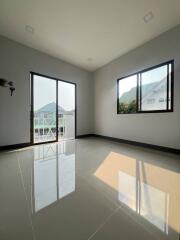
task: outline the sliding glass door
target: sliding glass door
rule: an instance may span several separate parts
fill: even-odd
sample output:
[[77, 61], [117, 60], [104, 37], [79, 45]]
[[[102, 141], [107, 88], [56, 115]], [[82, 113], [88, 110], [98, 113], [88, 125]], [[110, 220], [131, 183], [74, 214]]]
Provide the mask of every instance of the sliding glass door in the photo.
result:
[[67, 82], [35, 73], [31, 73], [31, 143], [34, 144], [49, 142], [53, 142], [62, 140], [75, 139], [75, 88], [76, 88], [75, 84]]
[[64, 140], [70, 139], [74, 139], [75, 137], [75, 85], [70, 83], [59, 81], [58, 84], [58, 130], [59, 135], [58, 133], [59, 140], [65, 139]]
[[33, 74], [32, 77], [33, 84], [32, 88], [33, 92], [33, 100], [32, 98], [33, 104], [33, 143], [37, 143], [46, 142], [56, 141], [57, 137], [57, 133], [56, 128], [57, 127], [56, 116], [57, 112], [56, 108], [57, 100], [57, 90], [56, 92], [57, 85], [57, 81], [49, 78]]

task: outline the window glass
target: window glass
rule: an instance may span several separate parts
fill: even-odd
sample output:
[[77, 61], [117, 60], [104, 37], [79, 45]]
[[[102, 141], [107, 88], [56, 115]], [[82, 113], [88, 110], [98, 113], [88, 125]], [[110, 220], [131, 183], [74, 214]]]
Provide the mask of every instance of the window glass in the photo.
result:
[[163, 101], [163, 99], [167, 99], [167, 65], [161, 67], [148, 71], [147, 71], [141, 74], [141, 109], [142, 111], [153, 110], [166, 110], [167, 108], [167, 101]]
[[137, 75], [134, 75], [123, 79], [119, 81], [119, 113], [135, 113], [136, 111], [136, 97], [137, 79]]

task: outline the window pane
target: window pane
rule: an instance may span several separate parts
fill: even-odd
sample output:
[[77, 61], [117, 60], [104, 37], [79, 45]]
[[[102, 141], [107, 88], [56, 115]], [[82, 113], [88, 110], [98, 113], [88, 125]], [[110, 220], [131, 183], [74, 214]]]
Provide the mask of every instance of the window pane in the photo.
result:
[[59, 140], [66, 139], [74, 139], [75, 137], [75, 85], [73, 84], [68, 83], [60, 81], [58, 83], [58, 126]]
[[149, 71], [147, 71], [141, 74], [141, 109], [142, 111], [161, 110], [166, 110], [167, 108], [167, 65], [154, 69]]
[[37, 75], [33, 75], [34, 77], [34, 130], [34, 143], [44, 142], [51, 141], [55, 141], [56, 139], [56, 81], [48, 78], [46, 77], [42, 77]]
[[137, 75], [135, 75], [119, 80], [119, 113], [135, 113], [136, 111], [136, 97], [137, 79]]
[[169, 69], [169, 94], [168, 105], [168, 109], [171, 109], [171, 82], [172, 78], [171, 80], [172, 77], [171, 73], [172, 75], [172, 64], [170, 64], [168, 65]]

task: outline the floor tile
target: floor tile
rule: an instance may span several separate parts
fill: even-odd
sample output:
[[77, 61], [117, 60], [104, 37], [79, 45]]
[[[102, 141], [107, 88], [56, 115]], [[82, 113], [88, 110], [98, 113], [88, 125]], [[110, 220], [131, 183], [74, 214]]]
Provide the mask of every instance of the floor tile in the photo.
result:
[[5, 240], [17, 239], [38, 240], [67, 240], [76, 239], [80, 240], [131, 239], [160, 239], [179, 240], [180, 222], [180, 157], [175, 155], [114, 142], [92, 137], [73, 141], [63, 141], [59, 143], [40, 145], [9, 152], [0, 153], [0, 239]]
[[17, 159], [16, 154], [11, 153], [9, 154], [0, 154], [0, 239], [5, 240], [17, 239], [22, 239], [33, 240], [33, 232], [31, 222], [28, 214], [27, 205], [22, 183]]

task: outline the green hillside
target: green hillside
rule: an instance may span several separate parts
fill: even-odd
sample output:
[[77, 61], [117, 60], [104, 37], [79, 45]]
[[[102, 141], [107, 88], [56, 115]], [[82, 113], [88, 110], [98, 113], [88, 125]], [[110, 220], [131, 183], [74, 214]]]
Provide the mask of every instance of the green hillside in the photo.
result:
[[[136, 87], [133, 87], [130, 91], [126, 92], [121, 96], [119, 100], [121, 101], [119, 102], [129, 103], [136, 99]], [[155, 88], [161, 81], [157, 81], [159, 82], [156, 82], [148, 84], [142, 86], [142, 91], [143, 95], [142, 97], [144, 96]], [[165, 79], [161, 80], [164, 81], [164, 80]]]

